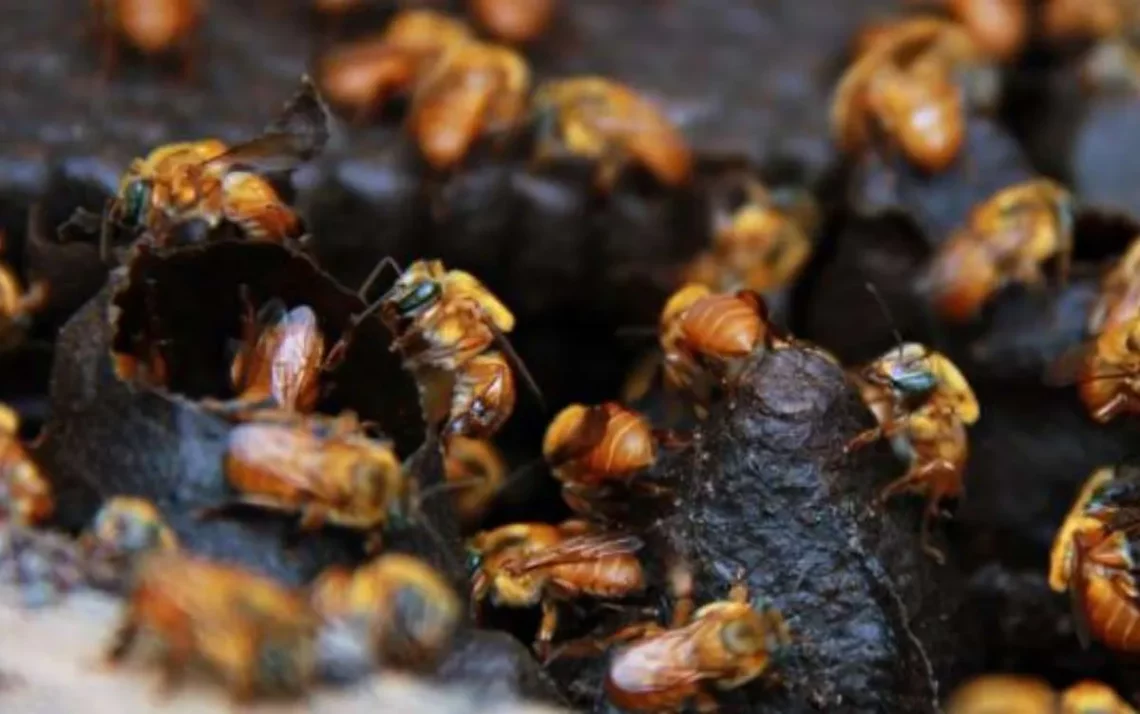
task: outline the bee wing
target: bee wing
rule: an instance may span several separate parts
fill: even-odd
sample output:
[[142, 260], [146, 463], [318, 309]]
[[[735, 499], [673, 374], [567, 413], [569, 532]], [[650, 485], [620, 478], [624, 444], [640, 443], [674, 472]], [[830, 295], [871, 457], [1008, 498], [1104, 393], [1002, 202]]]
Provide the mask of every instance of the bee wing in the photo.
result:
[[1047, 366], [1042, 378], [1045, 385], [1052, 387], [1061, 387], [1070, 386], [1078, 382], [1085, 365], [1086, 359], [1094, 344], [1090, 341], [1081, 344], [1068, 349]]
[[597, 405], [589, 408], [575, 434], [552, 453], [547, 460], [550, 465], [555, 467], [566, 462], [574, 459], [592, 450], [605, 436], [609, 422], [609, 416], [604, 406]]
[[303, 139], [282, 133], [271, 133], [234, 146], [222, 154], [205, 162], [205, 166], [227, 171], [243, 169], [266, 173], [288, 172], [315, 155], [307, 150]]
[[643, 547], [643, 541], [635, 536], [623, 534], [602, 534], [584, 535], [573, 537], [540, 552], [504, 563], [503, 568], [516, 576], [531, 570], [543, 567], [593, 561], [602, 558], [618, 555], [635, 553]]
[[486, 323], [494, 336], [495, 342], [513, 365], [536, 399], [541, 409], [546, 412], [546, 405], [542, 392], [537, 382], [526, 366], [525, 363], [515, 350], [506, 335], [496, 326], [494, 322], [488, 319]]

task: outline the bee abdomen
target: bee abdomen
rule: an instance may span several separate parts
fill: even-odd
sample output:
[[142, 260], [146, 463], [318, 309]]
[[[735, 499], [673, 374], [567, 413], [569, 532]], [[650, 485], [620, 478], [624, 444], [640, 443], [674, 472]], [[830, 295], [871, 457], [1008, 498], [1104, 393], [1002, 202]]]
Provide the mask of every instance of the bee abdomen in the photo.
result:
[[723, 356], [743, 356], [749, 354], [761, 337], [763, 326], [760, 317], [750, 305], [732, 295], [713, 295], [700, 300], [690, 307], [685, 317], [685, 333], [701, 351]]
[[1140, 652], [1140, 614], [1135, 603], [1118, 593], [1107, 578], [1094, 576], [1089, 580], [1087, 588], [1087, 604], [1090, 627], [1095, 635], [1110, 648], [1122, 652]]

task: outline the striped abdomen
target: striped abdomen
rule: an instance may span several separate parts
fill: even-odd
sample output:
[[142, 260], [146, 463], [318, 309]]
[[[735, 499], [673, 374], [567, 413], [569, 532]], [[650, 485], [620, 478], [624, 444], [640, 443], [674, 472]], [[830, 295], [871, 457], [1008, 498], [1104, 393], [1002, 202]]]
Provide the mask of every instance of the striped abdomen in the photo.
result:
[[651, 465], [655, 458], [655, 442], [652, 431], [647, 422], [637, 414], [624, 409], [616, 405], [608, 405], [609, 419], [603, 439], [581, 459], [581, 465], [584, 470], [602, 477], [609, 475], [622, 475], [641, 470]]
[[640, 591], [644, 586], [644, 574], [640, 563], [636, 557], [630, 554], [599, 558], [589, 562], [571, 563], [553, 566], [550, 570], [551, 578], [558, 587], [573, 592], [606, 598], [621, 598]]
[[682, 329], [685, 340], [692, 351], [722, 358], [740, 357], [748, 355], [763, 336], [765, 327], [754, 306], [733, 295], [710, 295], [697, 301], [687, 309], [683, 318]]
[[1114, 586], [1111, 576], [1091, 574], [1085, 586], [1086, 614], [1091, 632], [1094, 637], [1112, 649], [1121, 652], [1140, 653], [1140, 611], [1135, 600], [1127, 596], [1118, 586]]

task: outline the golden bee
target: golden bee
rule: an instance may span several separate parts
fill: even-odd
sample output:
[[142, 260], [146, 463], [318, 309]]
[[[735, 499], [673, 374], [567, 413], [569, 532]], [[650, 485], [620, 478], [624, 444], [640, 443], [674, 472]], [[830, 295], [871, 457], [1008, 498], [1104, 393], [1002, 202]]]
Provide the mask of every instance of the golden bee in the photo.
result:
[[792, 643], [791, 633], [781, 613], [757, 598], [750, 601], [746, 584], [738, 583], [731, 588], [728, 599], [707, 604], [693, 612], [689, 607], [676, 607], [672, 627], [666, 628], [654, 622], [633, 624], [603, 639], [570, 644], [566, 649], [579, 654], [592, 653], [622, 643], [610, 660], [604, 685], [609, 701], [623, 711], [679, 714], [691, 702], [702, 712], [718, 711], [715, 690], [725, 691], [743, 686], [770, 672], [774, 662]]
[[535, 160], [540, 162], [567, 156], [583, 158], [597, 162], [596, 184], [603, 192], [611, 190], [626, 167], [633, 164], [644, 169], [664, 186], [677, 187], [689, 183], [693, 170], [693, 158], [685, 138], [659, 107], [627, 86], [602, 77], [585, 76], [548, 81], [538, 88], [532, 101], [531, 113], [537, 132]]
[[1074, 205], [1072, 195], [1060, 185], [1048, 179], [1036, 179], [1003, 189], [973, 209], [967, 223], [940, 247], [928, 269], [923, 287], [931, 294], [937, 312], [949, 321], [962, 322], [974, 316], [991, 296], [1004, 286], [1014, 283], [1038, 287], [1046, 282], [1042, 265], [1051, 260], [1055, 262], [1057, 280], [1063, 284], [1067, 279], [1073, 244]]
[[1111, 688], [1101, 682], [1085, 680], [1071, 686], [1062, 692], [1060, 705], [1059, 714], [1136, 714], [1136, 710], [1125, 701]]
[[1106, 327], [1111, 314], [1116, 322], [1140, 309], [1140, 238], [1136, 238], [1130, 245], [1124, 254], [1105, 275], [1101, 281], [1098, 299], [1090, 313], [1087, 325], [1087, 332], [1092, 335], [1097, 335]]
[[530, 86], [530, 69], [523, 57], [507, 47], [472, 41], [457, 44], [446, 51], [416, 85], [408, 119], [408, 126], [429, 165], [440, 171], [451, 170], [461, 163], [479, 138], [486, 136], [506, 137], [525, 116], [527, 96]]
[[947, 704], [947, 714], [1057, 714], [1058, 694], [1045, 682], [1033, 677], [1010, 675], [989, 675], [975, 678], [955, 691]]
[[357, 119], [365, 119], [383, 110], [389, 99], [399, 94], [410, 94], [418, 82], [447, 49], [473, 39], [466, 25], [451, 16], [428, 10], [406, 10], [399, 13], [379, 36], [362, 39], [336, 47], [320, 59], [317, 76], [325, 96], [335, 105], [355, 111]]
[[513, 411], [516, 395], [513, 371], [505, 356], [491, 346], [496, 343], [509, 350], [509, 344], [503, 336], [514, 328], [515, 318], [503, 303], [472, 274], [458, 270], [447, 270], [439, 260], [420, 260], [404, 270], [391, 289], [358, 320], [378, 309], [382, 320], [395, 336], [392, 349], [400, 352], [407, 367], [419, 378], [430, 421], [445, 420], [444, 434], [488, 439], [499, 430]]
[[1132, 553], [1137, 520], [1137, 486], [1135, 474], [1121, 478], [1116, 469], [1102, 468], [1093, 473], [1083, 486], [1055, 538], [1050, 560], [1049, 583], [1053, 591], [1070, 593], [1078, 634], [1085, 645], [1091, 636], [1119, 653], [1140, 653], [1140, 605], [1133, 571], [1135, 566]]
[[943, 553], [929, 543], [930, 524], [938, 516], [941, 500], [960, 496], [968, 452], [966, 427], [977, 422], [981, 409], [973, 390], [956, 366], [945, 356], [916, 343], [906, 343], [892, 349], [852, 375], [864, 401], [878, 425], [858, 435], [847, 444], [845, 451], [849, 453], [885, 438], [889, 440], [897, 456], [908, 464], [908, 472], [882, 489], [879, 499], [884, 501], [897, 494], [910, 491], [925, 495], [927, 502], [922, 521], [921, 542], [924, 551], [938, 562], [944, 562]]
[[999, 61], [1009, 61], [1021, 52], [1028, 38], [1030, 22], [1028, 0], [931, 0], [928, 4], [942, 7], [955, 19], [961, 23], [985, 55]]
[[415, 488], [414, 479], [407, 478], [391, 444], [364, 436], [356, 419], [328, 420], [308, 418], [291, 420], [268, 420], [241, 424], [231, 431], [224, 462], [227, 481], [238, 494], [233, 503], [206, 511], [201, 515], [210, 516], [230, 505], [242, 504], [273, 510], [298, 513], [300, 531], [315, 530], [329, 524], [365, 532], [368, 536], [367, 548], [371, 551], [379, 547], [383, 528], [388, 525], [401, 525], [409, 516]]
[[849, 154], [862, 153], [880, 134], [885, 140], [884, 150], [898, 149], [914, 165], [930, 173], [942, 172], [957, 159], [964, 141], [967, 106], [974, 104], [984, 106], [993, 102], [992, 74], [986, 65], [981, 51], [967, 32], [959, 24], [935, 18], [919, 17], [902, 21], [876, 33], [845, 73], [835, 91], [831, 109], [832, 132], [840, 149]]
[[45, 475], [28, 453], [19, 437], [20, 419], [16, 411], [0, 403], [0, 521], [7, 519], [16, 525], [27, 526], [37, 525], [47, 520], [54, 513], [55, 505], [52, 487]]
[[101, 251], [106, 255], [112, 227], [136, 234], [149, 232], [148, 240], [156, 247], [167, 247], [180, 239], [175, 230], [199, 223], [211, 232], [225, 221], [239, 227], [250, 240], [283, 243], [299, 239], [304, 229], [299, 218], [261, 173], [290, 171], [320, 152], [328, 139], [325, 109], [307, 77], [303, 79], [301, 91], [287, 104], [278, 120], [261, 136], [231, 147], [216, 139], [169, 144], [154, 149], [145, 157], [131, 162], [105, 215]]
[[743, 290], [732, 293], [715, 293], [705, 285], [687, 284], [678, 289], [668, 300], [660, 315], [659, 342], [662, 351], [666, 387], [690, 396], [701, 409], [710, 402], [715, 389], [731, 382], [747, 358], [758, 350], [776, 347], [783, 343], [769, 322], [763, 297], [751, 291]]
[[125, 42], [146, 55], [158, 55], [180, 50], [182, 54], [184, 76], [189, 77], [193, 70], [195, 38], [203, 13], [202, 0], [92, 0], [96, 30], [101, 42], [103, 68], [105, 75], [113, 71], [117, 63], [120, 43]]
[[465, 484], [452, 494], [453, 507], [465, 528], [473, 526], [481, 519], [506, 480], [507, 465], [501, 454], [490, 441], [483, 439], [473, 439], [455, 436], [448, 441], [445, 456], [445, 476], [450, 484]]
[[150, 502], [141, 498], [118, 496], [110, 499], [100, 508], [93, 521], [91, 529], [82, 537], [84, 549], [97, 556], [130, 557], [153, 551], [176, 551], [179, 547], [179, 540], [173, 530], [166, 524], [157, 508]]
[[744, 183], [745, 202], [733, 209], [717, 204], [713, 216], [713, 247], [697, 256], [684, 272], [683, 281], [703, 284], [718, 292], [744, 289], [762, 293], [792, 284], [812, 254], [812, 235], [819, 222], [819, 211], [809, 193], [784, 190], [771, 192], [758, 181], [750, 178]]
[[302, 413], [312, 411], [320, 395], [319, 378], [324, 364], [325, 342], [316, 314], [305, 304], [289, 309], [280, 300], [271, 300], [255, 315], [251, 304], [246, 301], [246, 312], [243, 318], [243, 334], [241, 346], [231, 365], [231, 380], [239, 396], [225, 408], [274, 409]]
[[645, 586], [644, 572], [636, 554], [643, 544], [640, 539], [630, 535], [603, 531], [583, 521], [567, 521], [558, 526], [539, 523], [515, 523], [478, 534], [468, 542], [469, 568], [472, 578], [472, 606], [476, 607], [489, 598], [493, 605], [519, 608], [542, 605], [542, 620], [534, 645], [536, 653], [543, 657], [547, 654], [558, 625], [558, 602], [585, 596], [610, 599], [639, 594]]
[[1125, 34], [1140, 18], [1140, 8], [1128, 0], [1044, 0], [1042, 10], [1042, 32], [1047, 38], [1057, 41], [1103, 38]]
[[315, 676], [315, 636], [320, 622], [304, 597], [265, 577], [235, 567], [175, 553], [156, 553], [145, 557], [135, 575], [123, 621], [105, 655], [108, 664], [119, 664], [129, 653], [139, 635], [145, 633], [163, 643], [163, 683], [165, 690], [177, 685], [193, 661], [202, 661], [227, 683], [235, 701], [246, 701], [260, 694], [305, 693]]
[[585, 516], [596, 516], [602, 504], [613, 499], [615, 487], [626, 487], [637, 493], [657, 493], [652, 484], [638, 483], [633, 480], [655, 462], [657, 451], [656, 434], [642, 416], [612, 401], [595, 406], [573, 404], [563, 409], [548, 426], [543, 443], [543, 455], [553, 474], [562, 484], [563, 498], [575, 512]]
[[313, 589], [313, 606], [325, 620], [350, 620], [365, 629], [375, 647], [377, 661], [384, 666], [426, 670], [434, 666], [447, 651], [462, 615], [461, 602], [445, 578], [429, 565], [411, 556], [393, 553], [384, 555], [352, 572], [339, 568], [329, 569], [319, 578]]
[[480, 26], [499, 41], [516, 44], [529, 43], [541, 37], [550, 26], [557, 8], [557, 0], [468, 0], [467, 6], [469, 12]]
[[[25, 290], [15, 272], [5, 264], [0, 263], [0, 348], [15, 346], [23, 339], [34, 315], [46, 307], [49, 301], [49, 289], [46, 281], [35, 281]], [[4, 249], [5, 238], [4, 233], [0, 230], [0, 252]]]

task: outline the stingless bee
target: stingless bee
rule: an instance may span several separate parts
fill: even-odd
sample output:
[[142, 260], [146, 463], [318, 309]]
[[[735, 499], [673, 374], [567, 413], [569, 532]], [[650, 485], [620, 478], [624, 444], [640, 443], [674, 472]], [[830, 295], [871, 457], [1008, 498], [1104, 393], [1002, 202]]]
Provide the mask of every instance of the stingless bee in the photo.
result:
[[665, 382], [669, 389], [681, 392], [692, 398], [699, 409], [706, 408], [717, 388], [731, 383], [742, 368], [746, 359], [760, 349], [771, 349], [786, 344], [775, 332], [769, 321], [765, 302], [761, 296], [752, 291], [742, 290], [731, 293], [715, 293], [705, 285], [687, 284], [678, 289], [668, 300], [660, 316], [659, 343], [662, 350]]
[[1136, 535], [1140, 512], [1137, 508], [1137, 481], [1135, 473], [1123, 473], [1117, 468], [1102, 468], [1094, 472], [1083, 486], [1056, 535], [1050, 558], [1049, 583], [1053, 591], [1070, 593], [1078, 636], [1085, 647], [1093, 637], [1115, 651], [1129, 653], [1140, 653], [1140, 606], [1134, 574], [1133, 539]]
[[234, 501], [202, 512], [202, 517], [212, 517], [231, 506], [242, 504], [265, 509], [297, 513], [300, 517], [299, 528], [302, 532], [316, 530], [327, 523], [367, 533], [366, 549], [371, 553], [380, 547], [382, 529], [388, 525], [402, 525], [409, 516], [416, 486], [414, 479], [408, 478], [391, 444], [371, 439], [362, 433], [360, 424], [353, 418], [330, 420], [315, 418], [300, 418], [289, 421], [275, 419], [241, 424], [231, 431], [224, 462], [226, 480], [238, 494]]
[[126, 658], [141, 632], [157, 638], [163, 645], [163, 689], [170, 689], [179, 682], [193, 660], [201, 660], [226, 681], [236, 702], [246, 701], [259, 694], [304, 693], [313, 681], [315, 666], [315, 641], [319, 620], [304, 597], [270, 579], [242, 569], [176, 553], [157, 553], [146, 556], [136, 572], [122, 622], [104, 658], [112, 666]]
[[1042, 286], [1046, 280], [1041, 266], [1049, 260], [1055, 260], [1057, 281], [1062, 284], [1067, 280], [1073, 245], [1074, 208], [1072, 195], [1063, 187], [1049, 179], [1035, 179], [1002, 189], [972, 210], [967, 225], [953, 234], [938, 250], [921, 285], [932, 295], [936, 310], [946, 319], [960, 323], [973, 317], [990, 297], [1004, 286], [1015, 283], [1031, 286]]
[[192, 75], [195, 51], [195, 36], [203, 14], [201, 0], [92, 0], [96, 32], [101, 41], [103, 72], [108, 76], [117, 65], [120, 42], [126, 42], [146, 55], [158, 55], [178, 50], [182, 52], [183, 74], [187, 79]]
[[313, 587], [313, 607], [326, 620], [347, 620], [367, 632], [378, 662], [385, 667], [393, 666], [422, 671], [432, 668], [447, 651], [462, 615], [461, 601], [445, 578], [427, 563], [408, 555], [393, 553], [386, 554], [351, 572], [342, 568], [332, 568], [324, 572]]
[[478, 523], [506, 481], [507, 465], [501, 454], [490, 441], [483, 439], [473, 439], [455, 436], [448, 441], [445, 456], [445, 475], [448, 482], [458, 486], [452, 496], [453, 507], [465, 529]]
[[399, 94], [410, 94], [420, 80], [448, 48], [472, 40], [471, 33], [464, 23], [445, 14], [428, 10], [406, 10], [399, 13], [379, 36], [355, 41], [334, 48], [321, 58], [317, 72], [320, 86], [330, 102], [337, 106], [354, 110], [358, 119], [363, 120], [383, 110], [389, 99]]
[[1099, 335], [1107, 325], [1110, 315], [1117, 321], [1131, 314], [1135, 314], [1140, 305], [1140, 256], [1140, 236], [1130, 244], [1126, 251], [1106, 274], [1101, 281], [1098, 299], [1090, 313], [1086, 331], [1091, 335]]
[[174, 230], [197, 221], [212, 231], [226, 221], [239, 227], [250, 240], [282, 243], [299, 239], [303, 231], [300, 219], [261, 173], [289, 171], [320, 153], [328, 139], [327, 115], [307, 76], [300, 93], [287, 104], [281, 118], [255, 139], [230, 147], [215, 139], [170, 144], [156, 148], [144, 158], [132, 160], [105, 215], [101, 251], [106, 256], [113, 226], [138, 234], [146, 232], [154, 247], [167, 247], [179, 240]]
[[408, 120], [409, 128], [427, 162], [438, 171], [450, 170], [459, 165], [479, 138], [486, 135], [508, 136], [525, 115], [531, 72], [524, 58], [515, 51], [503, 46], [472, 41], [451, 46], [416, 84]]
[[1089, 680], [1084, 680], [1073, 685], [1062, 692], [1059, 712], [1063, 714], [1136, 714], [1136, 710], [1125, 701], [1110, 687], [1100, 682]]
[[833, 96], [830, 121], [836, 142], [844, 153], [859, 154], [879, 138], [885, 139], [885, 149], [899, 149], [911, 163], [927, 172], [936, 173], [946, 169], [958, 158], [965, 136], [967, 107], [971, 105], [987, 106], [995, 100], [992, 73], [981, 51], [966, 30], [956, 23], [932, 17], [918, 17], [904, 20], [876, 32], [842, 77]]
[[583, 158], [597, 162], [596, 184], [603, 192], [611, 191], [625, 167], [632, 164], [644, 168], [662, 184], [669, 187], [677, 187], [688, 183], [692, 177], [693, 158], [686, 140], [676, 127], [655, 104], [627, 86], [603, 77], [585, 76], [544, 82], [537, 90], [532, 100], [531, 113], [537, 131], [535, 162], [542, 162], [567, 156]]
[[631, 535], [603, 531], [583, 521], [571, 520], [556, 526], [540, 523], [515, 523], [477, 534], [468, 542], [469, 568], [472, 578], [472, 606], [476, 607], [489, 598], [494, 605], [520, 608], [541, 604], [542, 621], [534, 643], [535, 652], [542, 658], [547, 655], [558, 624], [558, 603], [584, 596], [610, 599], [621, 598], [640, 593], [645, 587], [644, 574], [636, 553], [643, 545], [641, 540]]
[[[0, 262], [0, 348], [15, 346], [22, 341], [34, 315], [46, 307], [49, 301], [49, 288], [45, 281], [33, 281], [25, 291], [15, 271], [5, 264]], [[0, 229], [0, 253], [4, 252], [6, 245], [6, 234]]]
[[613, 401], [593, 406], [573, 404], [563, 409], [548, 426], [543, 443], [543, 455], [553, 474], [562, 484], [563, 498], [573, 511], [583, 516], [596, 517], [605, 510], [605, 505], [614, 500], [616, 489], [624, 487], [637, 494], [656, 495], [661, 491], [656, 485], [637, 480], [637, 476], [654, 464], [657, 452], [657, 435], [641, 415]]
[[725, 206], [723, 201], [716, 201], [713, 213], [713, 248], [698, 255], [687, 267], [683, 275], [685, 282], [701, 283], [716, 291], [727, 291], [745, 289], [763, 293], [789, 285], [805, 266], [812, 253], [812, 235], [819, 223], [819, 212], [815, 200], [807, 192], [788, 190], [770, 191], [755, 178], [749, 176], [743, 184], [744, 201], [736, 207]]
[[97, 557], [104, 556], [115, 558], [123, 557], [130, 558], [153, 551], [176, 551], [179, 547], [179, 540], [173, 530], [167, 525], [158, 509], [146, 499], [124, 496], [117, 496], [108, 500], [98, 511], [88, 532], [83, 535], [81, 542], [87, 552]]
[[604, 687], [610, 702], [626, 712], [680, 713], [692, 701], [701, 712], [717, 711], [718, 707], [714, 691], [738, 688], [769, 672], [774, 662], [792, 642], [790, 631], [781, 613], [757, 598], [750, 601], [747, 586], [740, 581], [732, 587], [726, 600], [709, 603], [693, 612], [690, 606], [677, 605], [671, 627], [666, 628], [655, 622], [640, 623], [629, 626], [608, 637], [569, 644], [562, 651], [577, 656], [602, 651], [618, 643], [625, 644], [614, 652], [608, 667]]
[[1100, 682], [1085, 680], [1072, 685], [1058, 695], [1047, 683], [1034, 677], [1011, 675], [987, 675], [976, 678], [956, 690], [948, 703], [947, 714], [1135, 714], [1135, 710], [1126, 703], [1109, 687]]
[[908, 464], [908, 472], [882, 489], [879, 499], [881, 503], [899, 493], [910, 491], [926, 495], [927, 503], [922, 520], [921, 541], [923, 550], [939, 563], [944, 562], [944, 554], [929, 543], [930, 524], [939, 514], [941, 500], [960, 496], [968, 452], [966, 427], [977, 422], [981, 409], [974, 392], [958, 368], [945, 356], [917, 343], [901, 343], [852, 375], [863, 400], [878, 424], [855, 437], [844, 447], [847, 454], [884, 438], [889, 440], [897, 456]]
[[[421, 260], [413, 263], [402, 273], [389, 291], [357, 318], [358, 322], [377, 310], [381, 319], [395, 337], [391, 348], [402, 355], [405, 366], [417, 376], [430, 423], [446, 422], [442, 432], [448, 437], [490, 438], [499, 430], [513, 411], [516, 395], [512, 366], [502, 353], [491, 348], [495, 343], [508, 352], [536, 395], [541, 394], [504, 336], [514, 328], [515, 318], [505, 305], [472, 274], [458, 270], [447, 270], [439, 260]], [[386, 262], [380, 264], [360, 290], [365, 293]]]
[[28, 453], [19, 437], [20, 419], [16, 411], [6, 405], [0, 404], [0, 520], [8, 520], [19, 526], [32, 526], [42, 523], [53, 515], [55, 507], [52, 487], [45, 475]]
[[557, 7], [557, 0], [468, 0], [467, 4], [468, 10], [478, 24], [491, 35], [500, 41], [515, 44], [522, 44], [532, 42], [542, 36], [550, 26]]

